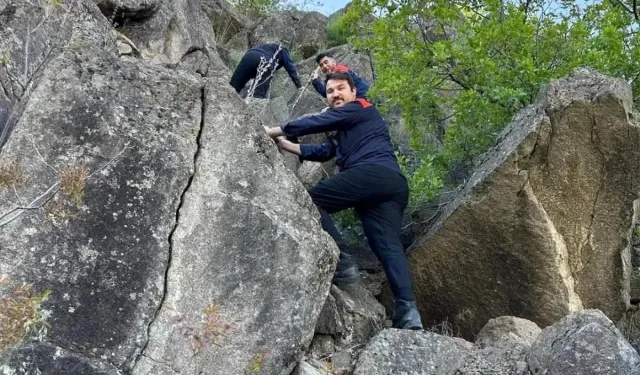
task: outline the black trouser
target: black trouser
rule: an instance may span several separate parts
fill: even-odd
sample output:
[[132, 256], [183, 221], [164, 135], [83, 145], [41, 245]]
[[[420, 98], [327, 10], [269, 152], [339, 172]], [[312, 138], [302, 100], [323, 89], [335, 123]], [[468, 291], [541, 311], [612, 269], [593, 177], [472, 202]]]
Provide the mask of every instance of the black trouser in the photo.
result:
[[354, 207], [362, 223], [363, 229], [370, 246], [382, 264], [395, 298], [410, 301], [414, 301], [412, 280], [408, 261], [404, 253], [400, 235], [402, 215], [408, 201], [409, 191], [406, 179], [396, 171], [380, 165], [364, 165], [349, 169], [319, 183], [308, 192], [320, 211], [322, 226], [334, 239], [340, 250], [339, 268], [346, 268], [354, 264], [347, 246], [329, 214]]
[[[249, 50], [245, 54], [234, 71], [230, 83], [238, 93], [244, 88], [248, 81], [255, 78], [262, 56], [265, 60], [268, 63], [272, 56], [267, 56], [259, 51]], [[258, 98], [266, 98], [273, 75], [273, 64], [271, 64], [265, 72], [261, 75], [254, 92], [253, 97]]]

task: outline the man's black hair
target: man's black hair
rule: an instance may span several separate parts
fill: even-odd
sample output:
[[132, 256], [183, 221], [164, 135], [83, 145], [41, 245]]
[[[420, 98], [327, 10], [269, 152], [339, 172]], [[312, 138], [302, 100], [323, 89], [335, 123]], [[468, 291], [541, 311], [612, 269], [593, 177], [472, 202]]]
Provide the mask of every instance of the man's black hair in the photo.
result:
[[321, 60], [325, 57], [327, 57], [334, 58], [333, 53], [326, 51], [327, 52], [323, 52], [317, 55], [315, 59], [316, 63], [319, 64]]
[[333, 72], [335, 73], [331, 73], [326, 76], [325, 85], [326, 86], [329, 80], [340, 80], [347, 81], [349, 85], [352, 90], [355, 89], [355, 84], [350, 74], [346, 72]]

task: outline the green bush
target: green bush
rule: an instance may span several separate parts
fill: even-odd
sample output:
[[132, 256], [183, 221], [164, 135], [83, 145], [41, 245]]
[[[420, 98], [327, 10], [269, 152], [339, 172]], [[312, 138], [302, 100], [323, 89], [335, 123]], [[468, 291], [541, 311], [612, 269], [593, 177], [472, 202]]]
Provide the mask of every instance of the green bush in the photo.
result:
[[281, 0], [231, 0], [232, 3], [238, 11], [247, 16], [253, 18], [265, 16], [278, 10], [278, 6], [281, 2]]
[[326, 29], [327, 36], [329, 43], [329, 47], [332, 47], [348, 43], [348, 39], [350, 35], [350, 29], [345, 22], [345, 16], [341, 16], [333, 20], [328, 23]]
[[455, 171], [470, 171], [479, 157], [495, 142], [496, 135], [505, 127], [516, 112], [534, 101], [541, 86], [551, 79], [562, 78], [579, 66], [591, 67], [603, 73], [624, 78], [631, 83], [634, 92], [640, 92], [640, 44], [639, 23], [628, 10], [609, 1], [577, 2], [559, 2], [552, 0], [539, 0], [523, 2], [490, 0], [467, 2], [452, 2], [447, 0], [400, 2], [389, 0], [354, 0], [346, 13], [327, 30], [335, 41], [344, 36], [343, 27], [350, 29], [350, 34], [362, 37], [348, 39], [356, 48], [369, 51], [376, 62], [376, 82], [369, 92], [369, 96], [383, 98], [390, 107], [401, 109], [404, 128], [410, 134], [412, 153], [421, 159], [419, 163], [412, 162], [407, 174], [411, 186], [413, 205], [431, 200], [442, 187], [449, 189], [448, 178]]
[[354, 209], [348, 209], [339, 212], [332, 215], [348, 246], [355, 247], [364, 246], [364, 235], [360, 220]]

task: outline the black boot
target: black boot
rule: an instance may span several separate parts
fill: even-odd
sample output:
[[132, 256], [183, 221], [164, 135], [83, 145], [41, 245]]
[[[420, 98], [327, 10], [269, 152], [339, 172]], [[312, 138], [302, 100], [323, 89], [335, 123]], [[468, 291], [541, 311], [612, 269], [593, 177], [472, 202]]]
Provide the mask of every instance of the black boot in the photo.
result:
[[332, 282], [337, 285], [355, 284], [355, 283], [359, 282], [360, 278], [357, 265], [353, 265], [349, 267], [342, 269], [337, 269], [334, 275]]
[[423, 328], [419, 312], [414, 301], [396, 300], [395, 305], [392, 328], [416, 330], [422, 330]]
[[333, 283], [339, 285], [349, 284], [353, 284], [359, 282], [360, 278], [357, 265], [352, 258], [351, 254], [345, 251], [346, 248], [342, 248], [340, 253], [338, 265], [337, 265], [333, 280]]

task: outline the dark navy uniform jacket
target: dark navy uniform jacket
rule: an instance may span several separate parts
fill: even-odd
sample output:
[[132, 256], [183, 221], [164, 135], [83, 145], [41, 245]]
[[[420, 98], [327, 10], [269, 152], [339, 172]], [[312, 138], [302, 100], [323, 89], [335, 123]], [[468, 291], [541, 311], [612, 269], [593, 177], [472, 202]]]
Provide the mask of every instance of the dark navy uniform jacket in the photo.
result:
[[[333, 70], [333, 72], [347, 72], [352, 78], [356, 87], [356, 98], [365, 98], [370, 86], [368, 82], [352, 70], [347, 66], [343, 65], [336, 65]], [[326, 98], [326, 89], [325, 85], [320, 77], [311, 81], [316, 91], [321, 95]]]
[[[288, 51], [286, 48], [282, 47], [276, 56], [276, 63], [275, 70], [279, 70], [283, 66], [287, 72], [297, 88], [301, 88], [301, 84], [293, 61], [290, 56]], [[250, 50], [258, 51], [264, 54], [268, 62], [271, 57], [275, 55], [277, 50], [278, 50], [279, 44], [262, 44], [252, 47]]]
[[332, 108], [321, 114], [311, 116], [292, 121], [282, 126], [283, 133], [290, 137], [296, 137], [318, 133], [336, 131], [337, 146], [331, 139], [322, 144], [300, 144], [301, 159], [321, 162], [329, 160], [335, 156], [340, 172], [356, 166], [374, 164], [385, 166], [401, 173], [396, 159], [388, 130], [385, 122], [379, 111], [370, 103], [363, 99], [359, 98], [339, 108]]

